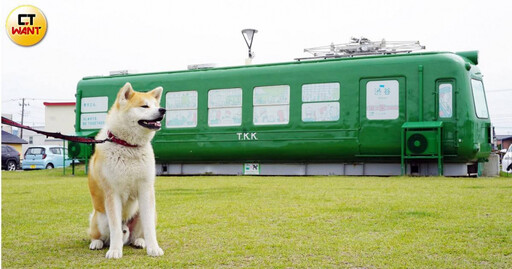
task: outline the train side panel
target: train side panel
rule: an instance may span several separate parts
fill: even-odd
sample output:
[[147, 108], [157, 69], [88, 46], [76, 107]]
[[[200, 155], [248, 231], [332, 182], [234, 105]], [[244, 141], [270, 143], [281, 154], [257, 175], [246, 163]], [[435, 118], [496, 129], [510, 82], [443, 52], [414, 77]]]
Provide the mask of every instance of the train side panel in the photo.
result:
[[[188, 127], [172, 126], [167, 122], [154, 138], [153, 143], [157, 162], [166, 164], [199, 163], [263, 162], [270, 163], [399, 162], [401, 154], [401, 127], [405, 122], [428, 121], [442, 121], [444, 125], [442, 132], [442, 145], [445, 162], [464, 163], [484, 160], [490, 152], [490, 122], [488, 118], [477, 118], [471, 80], [481, 80], [481, 74], [477, 67], [467, 59], [451, 53], [425, 53], [416, 54], [291, 63], [194, 71], [158, 73], [85, 79], [79, 83], [77, 93], [77, 133], [92, 134], [98, 130], [82, 122], [88, 120], [94, 123], [94, 116], [100, 119], [107, 111], [80, 112], [85, 109], [82, 103], [97, 97], [106, 97], [109, 108], [113, 103], [118, 90], [125, 82], [131, 82], [135, 90], [146, 91], [162, 85], [164, 91], [161, 106], [172, 110], [169, 104], [177, 92], [195, 92], [190, 96], [196, 96], [197, 103], [194, 108], [186, 110], [197, 120]], [[288, 118], [283, 124], [255, 125], [255, 114], [261, 112], [255, 103], [255, 87], [281, 86], [290, 88], [287, 103], [276, 106], [288, 106]], [[241, 110], [240, 122], [234, 126], [209, 126], [209, 111], [216, 108], [209, 103], [209, 92], [221, 89], [241, 89]], [[339, 85], [339, 98], [328, 102], [310, 102], [303, 99], [305, 85], [320, 85], [324, 84]], [[309, 108], [315, 109], [334, 108], [334, 120], [311, 122], [304, 120], [304, 111]], [[238, 110], [225, 108], [222, 113]]]

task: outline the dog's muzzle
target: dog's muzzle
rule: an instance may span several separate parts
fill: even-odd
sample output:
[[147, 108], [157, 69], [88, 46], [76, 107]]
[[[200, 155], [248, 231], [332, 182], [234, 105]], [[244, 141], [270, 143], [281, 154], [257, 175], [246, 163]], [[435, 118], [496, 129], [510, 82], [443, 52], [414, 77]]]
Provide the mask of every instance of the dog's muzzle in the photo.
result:
[[158, 118], [150, 120], [140, 120], [139, 119], [138, 124], [146, 128], [154, 130], [159, 130], [161, 127], [161, 122], [166, 112], [166, 109], [164, 108], [159, 108], [158, 112], [159, 110], [160, 115]]

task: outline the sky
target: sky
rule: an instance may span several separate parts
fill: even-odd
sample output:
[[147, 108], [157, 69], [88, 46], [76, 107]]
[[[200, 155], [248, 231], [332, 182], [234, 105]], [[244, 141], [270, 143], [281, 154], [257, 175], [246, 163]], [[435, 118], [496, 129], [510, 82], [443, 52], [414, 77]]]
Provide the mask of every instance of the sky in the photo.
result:
[[479, 50], [479, 66], [482, 71], [491, 118], [498, 134], [512, 134], [512, 78], [511, 74], [512, 50], [512, 1], [442, 1], [382, 0], [350, 1], [316, 0], [250, 1], [246, 0], [218, 1], [189, 0], [185, 1], [121, 1], [26, 0], [22, 1], [2, 1], [0, 8], [1, 21], [5, 22], [9, 13], [19, 5], [30, 4], [42, 10], [48, 21], [47, 35], [40, 43], [32, 47], [21, 47], [12, 42], [5, 31], [1, 34], [1, 87], [2, 113], [11, 113], [18, 122], [21, 117], [20, 98], [26, 98], [25, 123], [32, 125], [44, 125], [44, 101], [73, 101], [77, 83], [85, 76], [108, 75], [109, 71], [128, 70], [141, 73], [159, 71], [182, 70], [191, 64], [215, 63], [217, 67], [243, 65], [247, 56], [247, 48], [240, 30], [247, 28], [258, 29], [253, 45], [255, 56], [252, 64], [293, 61], [293, 58], [311, 56], [303, 52], [304, 48], [349, 42], [351, 37], [366, 37], [372, 40], [407, 41], [419, 41], [430, 51], [456, 51]]

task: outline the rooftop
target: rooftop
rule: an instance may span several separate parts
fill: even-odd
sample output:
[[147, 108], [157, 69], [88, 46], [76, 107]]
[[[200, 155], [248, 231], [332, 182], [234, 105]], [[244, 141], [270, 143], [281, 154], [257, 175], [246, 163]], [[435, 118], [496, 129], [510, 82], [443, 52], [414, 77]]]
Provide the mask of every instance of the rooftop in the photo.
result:
[[[249, 65], [231, 66], [211, 68], [202, 69], [186, 70], [164, 71], [159, 72], [137, 73], [133, 73], [105, 76], [87, 76], [82, 79], [84, 80], [101, 79], [108, 78], [131, 77], [150, 75], [173, 74], [199, 72], [206, 72], [222, 70], [231, 70], [253, 68], [257, 68], [274, 66], [295, 65], [340, 61], [358, 61], [368, 59], [399, 59], [404, 57], [427, 56], [449, 54], [455, 55], [456, 54], [460, 56], [459, 53], [437, 51], [432, 52], [417, 52], [397, 54], [391, 54], [365, 55], [358, 57], [345, 57], [339, 58], [319, 59], [315, 59], [304, 61], [283, 62]], [[477, 53], [476, 51], [470, 53]]]
[[496, 139], [499, 140], [507, 140], [512, 139], [512, 135], [496, 135]]
[[2, 131], [2, 144], [28, 144], [28, 142], [16, 136], [5, 131]]

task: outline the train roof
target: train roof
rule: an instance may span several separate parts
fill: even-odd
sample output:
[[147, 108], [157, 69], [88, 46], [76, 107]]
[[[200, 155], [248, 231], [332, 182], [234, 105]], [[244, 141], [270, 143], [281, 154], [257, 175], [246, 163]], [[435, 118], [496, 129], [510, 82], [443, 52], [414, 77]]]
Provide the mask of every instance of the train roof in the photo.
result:
[[126, 77], [133, 77], [151, 75], [176, 74], [182, 73], [205, 72], [223, 70], [231, 70], [266, 67], [294, 65], [305, 65], [315, 63], [319, 63], [343, 61], [358, 61], [372, 59], [393, 59], [418, 56], [425, 56], [444, 55], [448, 54], [453, 55], [457, 55], [463, 58], [467, 62], [474, 65], [478, 65], [478, 51], [450, 52], [447, 51], [443, 52], [422, 52], [416, 53], [394, 54], [388, 54], [370, 55], [349, 57], [322, 59], [317, 59], [302, 61], [272, 63], [249, 65], [233, 66], [198, 69], [154, 72], [140, 73], [133, 73], [103, 76], [87, 76], [82, 79], [85, 80]]

